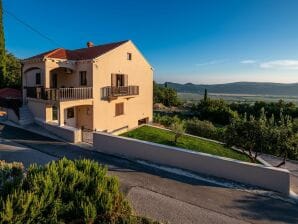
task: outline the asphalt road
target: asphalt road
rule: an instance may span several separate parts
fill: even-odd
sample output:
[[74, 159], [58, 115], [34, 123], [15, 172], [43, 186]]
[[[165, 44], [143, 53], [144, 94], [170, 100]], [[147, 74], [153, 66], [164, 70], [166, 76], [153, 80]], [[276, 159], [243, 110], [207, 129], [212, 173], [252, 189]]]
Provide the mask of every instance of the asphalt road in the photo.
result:
[[21, 161], [28, 166], [31, 162], [45, 163], [51, 160], [60, 158], [64, 156], [71, 159], [82, 158], [90, 158], [107, 165], [109, 169], [109, 174], [118, 176], [120, 181], [122, 191], [126, 194], [137, 214], [144, 215], [151, 218], [165, 222], [177, 224], [180, 223], [298, 223], [298, 205], [277, 198], [264, 196], [248, 191], [239, 190], [232, 188], [219, 186], [199, 180], [177, 175], [156, 169], [150, 168], [131, 161], [80, 148], [80, 147], [40, 136], [24, 130], [9, 126], [0, 125], [0, 159], [15, 160]]

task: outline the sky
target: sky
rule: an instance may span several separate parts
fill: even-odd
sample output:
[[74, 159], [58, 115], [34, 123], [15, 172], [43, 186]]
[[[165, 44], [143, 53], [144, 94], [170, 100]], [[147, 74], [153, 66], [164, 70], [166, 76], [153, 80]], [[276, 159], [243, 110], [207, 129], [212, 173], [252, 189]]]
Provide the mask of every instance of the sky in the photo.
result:
[[[4, 14], [4, 26], [7, 51], [11, 52], [21, 59], [58, 47], [73, 49], [85, 47], [87, 41], [91, 41], [96, 45], [129, 39], [134, 42], [154, 68], [154, 78], [157, 82], [202, 83], [223, 83], [243, 81], [272, 82], [294, 83], [298, 82], [298, 0], [147, 0], [60, 0], [53, 0], [49, 1], [39, 0], [3, 0]], [[34, 32], [20, 22], [16, 18], [28, 24], [41, 34]]]

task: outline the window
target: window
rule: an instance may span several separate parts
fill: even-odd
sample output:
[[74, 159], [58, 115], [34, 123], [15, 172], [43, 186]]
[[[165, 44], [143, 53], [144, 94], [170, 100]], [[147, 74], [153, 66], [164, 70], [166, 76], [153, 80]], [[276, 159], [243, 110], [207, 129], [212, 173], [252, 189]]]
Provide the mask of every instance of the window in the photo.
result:
[[123, 74], [112, 74], [112, 86], [117, 87], [127, 86], [128, 82], [127, 84], [128, 80], [128, 76]]
[[132, 54], [131, 53], [127, 53], [127, 60], [132, 60]]
[[58, 111], [56, 106], [53, 106], [52, 109], [52, 120], [58, 120]]
[[74, 108], [68, 108], [67, 111], [67, 119], [74, 118]]
[[124, 75], [121, 75], [117, 74], [116, 77], [116, 85], [117, 87], [122, 86], [126, 85], [125, 84], [124, 81]]
[[41, 73], [36, 73], [35, 75], [36, 85], [41, 85]]
[[115, 106], [115, 116], [123, 115], [124, 113], [124, 103], [116, 103]]
[[86, 86], [87, 84], [87, 76], [85, 75], [87, 75], [86, 71], [80, 71], [80, 85], [82, 86]]

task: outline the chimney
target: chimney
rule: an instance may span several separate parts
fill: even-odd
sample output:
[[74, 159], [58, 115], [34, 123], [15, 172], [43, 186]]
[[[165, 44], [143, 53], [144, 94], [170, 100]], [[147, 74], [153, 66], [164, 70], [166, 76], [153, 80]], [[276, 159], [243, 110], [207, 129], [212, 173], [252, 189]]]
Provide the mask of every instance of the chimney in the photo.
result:
[[90, 41], [87, 42], [87, 47], [89, 48], [94, 46], [94, 44]]

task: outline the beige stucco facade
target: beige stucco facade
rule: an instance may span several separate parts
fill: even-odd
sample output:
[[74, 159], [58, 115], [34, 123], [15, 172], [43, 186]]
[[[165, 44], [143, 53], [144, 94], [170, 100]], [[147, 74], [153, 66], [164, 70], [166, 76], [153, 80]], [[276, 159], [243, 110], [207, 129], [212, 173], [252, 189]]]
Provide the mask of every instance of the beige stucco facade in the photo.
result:
[[[59, 127], [70, 126], [78, 129], [83, 128], [99, 131], [104, 131], [116, 134], [138, 126], [140, 120], [144, 119], [148, 122], [152, 121], [153, 87], [153, 70], [151, 66], [131, 41], [127, 41], [119, 46], [97, 57], [87, 60], [72, 60], [52, 58], [47, 57], [42, 59], [26, 60], [23, 61], [23, 88], [25, 100], [35, 119], [40, 122], [51, 123], [56, 122]], [[103, 98], [103, 89], [112, 87], [112, 74], [120, 74], [125, 75], [126, 79], [125, 86], [137, 86], [138, 90], [137, 94], [126, 94], [127, 89], [119, 95], [115, 97], [107, 98]], [[116, 116], [116, 103], [123, 103], [123, 114]], [[57, 100], [49, 99], [49, 95], [53, 94], [53, 90], [60, 98], [63, 94], [63, 100]], [[42, 93], [38, 93], [34, 92], [34, 98], [30, 93], [32, 89], [36, 90], [39, 86], [43, 88]], [[86, 72], [86, 81], [82, 87], [81, 72]], [[40, 84], [38, 83], [36, 73], [40, 73]], [[128, 52], [132, 58], [128, 60]], [[41, 95], [47, 95], [45, 100]]]

